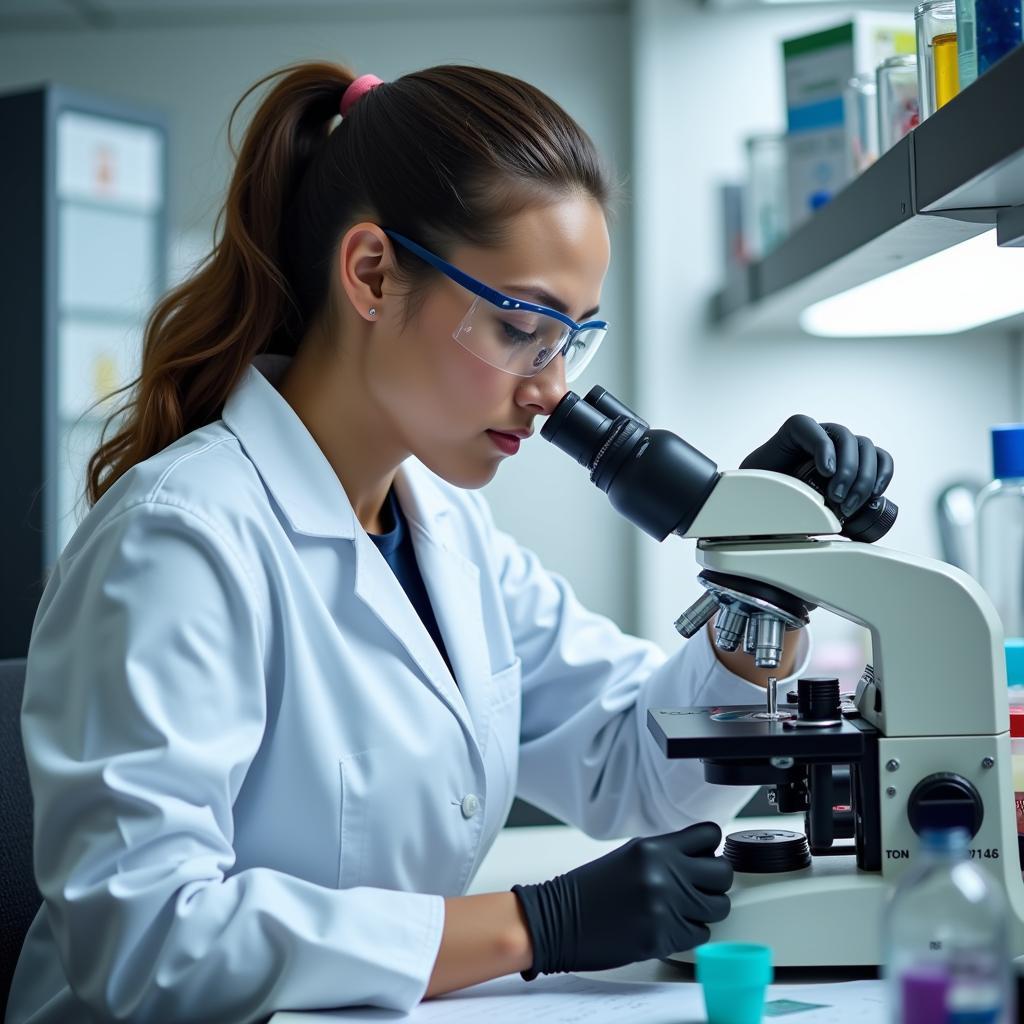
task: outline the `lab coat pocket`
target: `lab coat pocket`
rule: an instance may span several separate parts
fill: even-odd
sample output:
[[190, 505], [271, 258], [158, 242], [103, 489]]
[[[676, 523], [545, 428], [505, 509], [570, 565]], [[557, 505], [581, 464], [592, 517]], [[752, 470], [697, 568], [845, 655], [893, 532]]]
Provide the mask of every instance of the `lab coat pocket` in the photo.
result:
[[419, 798], [414, 785], [401, 786], [401, 779], [410, 773], [400, 753], [388, 744], [345, 755], [338, 764], [341, 774], [341, 825], [338, 852], [338, 889], [347, 889], [367, 885], [382, 885], [386, 888], [402, 889], [402, 885], [390, 885], [389, 874], [399, 865], [392, 863], [390, 847], [401, 843], [402, 802]]
[[338, 853], [338, 889], [346, 889], [364, 886], [404, 891], [456, 893], [465, 868], [465, 858], [471, 855], [470, 836], [462, 813], [453, 814], [452, 801], [468, 792], [466, 754], [449, 751], [428, 742], [418, 747], [385, 743], [340, 757], [340, 831]]
[[491, 682], [492, 711], [512, 699], [520, 696], [522, 660], [517, 657], [509, 666], [492, 675]]
[[339, 889], [359, 885], [363, 877], [369, 836], [364, 808], [368, 795], [367, 790], [373, 774], [371, 761], [377, 749], [370, 749], [344, 756], [339, 762], [340, 780], [340, 821], [338, 875], [337, 885]]
[[505, 770], [510, 782], [510, 789], [514, 791], [518, 773], [519, 739], [521, 700], [521, 659], [517, 658], [511, 665], [492, 676], [491, 687], [491, 731], [494, 745], [499, 748]]

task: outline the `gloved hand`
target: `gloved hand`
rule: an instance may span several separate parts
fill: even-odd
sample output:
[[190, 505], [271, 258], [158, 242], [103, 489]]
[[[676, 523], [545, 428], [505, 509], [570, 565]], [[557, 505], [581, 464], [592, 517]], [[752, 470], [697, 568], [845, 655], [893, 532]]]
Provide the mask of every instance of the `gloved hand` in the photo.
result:
[[725, 893], [733, 882], [732, 865], [713, 854], [722, 837], [718, 825], [706, 821], [666, 835], [633, 839], [614, 851], [540, 885], [514, 886], [526, 918], [533, 944], [533, 965], [521, 975], [531, 981], [539, 974], [609, 968], [685, 950], [709, 940], [707, 924], [725, 919], [731, 904]]
[[893, 459], [887, 451], [877, 447], [865, 436], [855, 435], [843, 425], [830, 422], [818, 423], [809, 416], [797, 414], [787, 419], [774, 436], [746, 457], [740, 464], [741, 469], [764, 469], [795, 476], [798, 469], [812, 458], [818, 473], [829, 479], [825, 496], [840, 506], [844, 516], [849, 517], [869, 501], [882, 493], [890, 482], [894, 471]]

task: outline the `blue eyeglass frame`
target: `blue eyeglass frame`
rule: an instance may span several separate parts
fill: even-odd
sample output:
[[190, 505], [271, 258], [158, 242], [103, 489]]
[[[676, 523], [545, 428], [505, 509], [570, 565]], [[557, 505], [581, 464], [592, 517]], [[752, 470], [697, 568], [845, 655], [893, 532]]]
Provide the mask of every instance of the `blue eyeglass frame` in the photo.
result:
[[402, 235], [390, 229], [382, 229], [388, 237], [397, 242], [458, 284], [497, 307], [504, 309], [522, 309], [554, 318], [571, 328], [563, 347], [567, 346], [578, 331], [595, 329], [608, 330], [608, 322], [601, 320], [592, 320], [580, 324], [560, 311], [524, 300], [508, 296], [476, 279]]

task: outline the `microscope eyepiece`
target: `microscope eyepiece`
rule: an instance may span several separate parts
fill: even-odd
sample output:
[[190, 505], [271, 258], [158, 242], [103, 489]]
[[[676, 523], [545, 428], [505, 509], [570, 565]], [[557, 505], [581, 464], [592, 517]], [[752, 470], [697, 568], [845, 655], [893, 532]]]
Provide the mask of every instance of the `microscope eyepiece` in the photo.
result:
[[841, 535], [853, 540], [871, 544], [889, 532], [896, 520], [898, 513], [898, 505], [883, 496], [873, 498], [850, 517], [844, 516], [838, 504], [827, 499], [827, 479], [818, 473], [813, 460], [809, 460], [795, 474], [798, 479], [810, 486], [825, 498], [826, 504], [839, 520], [842, 526]]
[[880, 496], [873, 499], [859, 510], [844, 526], [843, 533], [850, 538], [867, 543], [872, 543], [888, 533], [894, 524], [898, 514], [898, 506], [886, 497]]
[[603, 438], [611, 424], [611, 420], [572, 391], [565, 395], [541, 429], [541, 435], [575, 459], [580, 465], [589, 470], [600, 447]]
[[674, 433], [654, 429], [605, 389], [596, 386], [583, 398], [568, 391], [543, 427], [540, 434], [589, 470], [591, 480], [607, 494], [614, 508], [660, 542], [671, 532], [685, 533], [718, 480], [717, 465]]

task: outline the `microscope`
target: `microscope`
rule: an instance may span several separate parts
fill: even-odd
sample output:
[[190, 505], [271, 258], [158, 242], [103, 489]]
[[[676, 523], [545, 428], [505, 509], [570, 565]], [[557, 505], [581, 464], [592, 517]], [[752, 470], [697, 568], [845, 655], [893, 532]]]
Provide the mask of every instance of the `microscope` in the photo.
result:
[[[843, 696], [836, 678], [803, 677], [782, 702], [770, 682], [765, 706], [649, 708], [647, 727], [667, 758], [699, 758], [708, 783], [766, 786], [778, 812], [804, 814], [804, 832], [781, 828], [739, 831], [726, 836], [723, 853], [735, 869], [729, 918], [711, 927], [711, 939], [771, 945], [777, 967], [879, 966], [882, 912], [892, 884], [917, 856], [919, 832], [928, 827], [964, 826], [971, 834], [971, 857], [992, 874], [1008, 897], [1012, 955], [1024, 955], [1024, 892], [1017, 840], [1002, 625], [991, 601], [972, 577], [948, 564], [875, 545], [896, 520], [897, 506], [880, 496], [846, 519], [824, 498], [825, 484], [810, 460], [797, 477], [759, 470], [723, 471], [679, 436], [650, 426], [600, 386], [582, 398], [569, 391], [542, 428], [542, 435], [579, 462], [620, 513], [660, 542], [670, 534], [695, 540], [703, 595], [677, 619], [676, 628], [690, 638], [715, 616], [715, 643], [724, 650], [744, 649], [763, 668], [778, 667], [785, 632], [803, 628], [818, 605], [869, 630], [872, 656], [853, 695]], [[670, 958], [692, 963], [693, 953]]]

